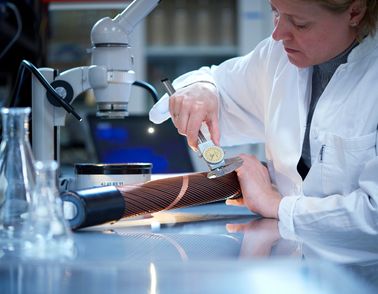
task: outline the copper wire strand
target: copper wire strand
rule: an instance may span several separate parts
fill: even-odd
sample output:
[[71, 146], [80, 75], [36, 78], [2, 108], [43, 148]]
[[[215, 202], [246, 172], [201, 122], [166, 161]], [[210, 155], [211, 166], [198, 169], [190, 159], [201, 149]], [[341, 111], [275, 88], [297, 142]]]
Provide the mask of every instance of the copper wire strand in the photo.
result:
[[139, 214], [145, 212], [155, 212], [157, 207], [165, 206], [164, 205], [164, 203], [157, 203], [152, 201], [146, 197], [143, 196], [154, 197], [156, 197], [156, 194], [154, 195], [138, 194], [140, 193], [134, 194], [135, 193], [128, 195], [128, 202], [125, 209], [124, 213], [124, 217], [131, 216], [135, 214]]
[[168, 210], [174, 207], [182, 198], [185, 194], [188, 188], [189, 183], [189, 179], [188, 176], [183, 176], [182, 187], [179, 193], [176, 198], [175, 198], [173, 202], [172, 202], [165, 208], [162, 210]]
[[241, 195], [240, 187], [235, 172], [215, 179], [207, 179], [207, 173], [194, 173], [185, 176], [181, 176], [157, 180], [138, 185], [132, 187], [122, 186], [117, 187], [121, 193], [125, 202], [125, 208], [123, 217], [127, 217], [156, 212], [163, 210], [185, 207], [223, 200], [232, 197]]
[[125, 205], [124, 218], [131, 215], [140, 214], [144, 212], [149, 212], [147, 213], [155, 212], [157, 208], [165, 207], [171, 203], [177, 194], [169, 193], [162, 191], [157, 190], [150, 187], [145, 187], [142, 189], [134, 190], [133, 192], [129, 192]]

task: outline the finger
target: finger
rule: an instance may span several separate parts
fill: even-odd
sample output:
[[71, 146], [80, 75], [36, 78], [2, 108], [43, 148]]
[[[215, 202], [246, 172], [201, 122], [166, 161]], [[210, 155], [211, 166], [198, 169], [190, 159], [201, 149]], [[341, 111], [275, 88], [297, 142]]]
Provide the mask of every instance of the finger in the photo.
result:
[[189, 113], [186, 111], [181, 111], [180, 113], [175, 116], [175, 125], [178, 130], [179, 134], [186, 136], [187, 134], [187, 126], [189, 117]]
[[172, 120], [174, 116], [175, 99], [174, 95], [172, 95], [172, 96], [170, 96], [168, 100], [169, 102], [169, 111], [171, 115]]
[[246, 225], [244, 224], [226, 224], [226, 229], [229, 233], [240, 232], [245, 230]]
[[201, 126], [203, 120], [203, 116], [195, 112], [194, 112], [189, 116], [187, 126], [187, 131], [186, 133], [189, 146], [193, 148], [197, 149], [198, 145], [198, 136]]
[[213, 115], [212, 118], [207, 124], [211, 137], [212, 141], [217, 145], [220, 145], [220, 136], [219, 127], [219, 123], [217, 115]]
[[242, 206], [246, 205], [244, 203], [244, 199], [242, 198], [239, 198], [235, 199], [227, 199], [225, 203], [226, 205], [237, 206]]
[[180, 116], [178, 108], [179, 108], [178, 103], [176, 97], [173, 97], [173, 96], [169, 99], [170, 105], [170, 109], [171, 119], [179, 134], [182, 134], [182, 131], [180, 131], [180, 126], [182, 123], [180, 124]]
[[175, 94], [169, 98], [169, 108], [171, 115], [172, 118], [174, 119], [178, 118], [177, 117], [180, 113], [183, 97]]
[[184, 106], [186, 109], [190, 109], [190, 112], [187, 125], [187, 131], [186, 133], [188, 141], [189, 146], [193, 148], [197, 148], [198, 144], [198, 134], [201, 128], [202, 123], [205, 119], [206, 115], [205, 113], [206, 111], [202, 102], [197, 102], [189, 104]]

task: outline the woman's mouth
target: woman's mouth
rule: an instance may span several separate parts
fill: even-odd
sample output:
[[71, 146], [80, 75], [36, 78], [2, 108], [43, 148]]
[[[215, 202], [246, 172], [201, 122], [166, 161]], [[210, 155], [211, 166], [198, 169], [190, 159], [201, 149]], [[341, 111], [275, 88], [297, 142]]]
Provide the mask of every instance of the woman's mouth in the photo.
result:
[[285, 47], [284, 46], [284, 50], [289, 54], [296, 53], [300, 51], [291, 48]]

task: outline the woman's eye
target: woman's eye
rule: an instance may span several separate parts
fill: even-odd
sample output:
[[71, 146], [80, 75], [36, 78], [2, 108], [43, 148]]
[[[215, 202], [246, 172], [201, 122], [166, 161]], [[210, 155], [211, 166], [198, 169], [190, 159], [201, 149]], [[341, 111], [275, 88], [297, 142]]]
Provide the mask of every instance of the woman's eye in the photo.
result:
[[306, 29], [308, 26], [308, 24], [304, 24], [294, 23], [292, 24], [298, 29]]

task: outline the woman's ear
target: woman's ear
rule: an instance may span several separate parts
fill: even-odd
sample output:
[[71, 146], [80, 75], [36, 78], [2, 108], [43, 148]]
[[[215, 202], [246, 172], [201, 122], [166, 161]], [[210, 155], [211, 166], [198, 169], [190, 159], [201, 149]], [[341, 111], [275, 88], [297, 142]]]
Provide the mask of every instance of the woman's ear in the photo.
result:
[[355, 27], [357, 27], [365, 15], [366, 11], [366, 0], [355, 0], [351, 5], [348, 10], [349, 10], [350, 20], [350, 26]]

